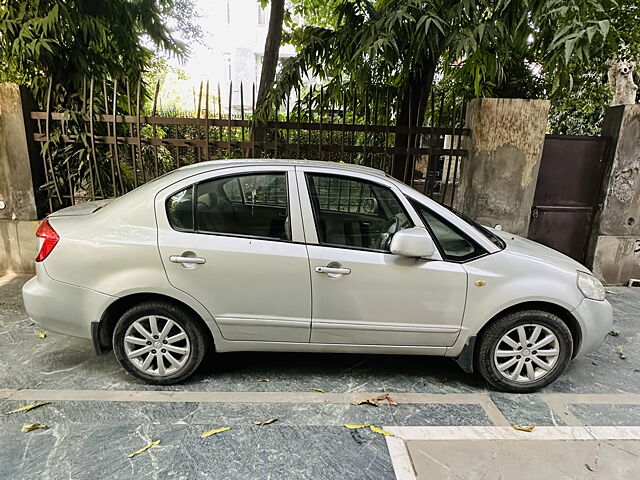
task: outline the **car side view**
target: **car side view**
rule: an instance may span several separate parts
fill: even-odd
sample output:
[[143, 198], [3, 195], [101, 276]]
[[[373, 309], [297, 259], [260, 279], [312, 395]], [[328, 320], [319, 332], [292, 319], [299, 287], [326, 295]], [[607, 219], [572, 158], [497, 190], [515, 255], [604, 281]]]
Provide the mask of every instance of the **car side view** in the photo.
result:
[[192, 376], [209, 349], [219, 353], [238, 351], [337, 352], [444, 356], [454, 358], [467, 373], [477, 371], [497, 390], [531, 393], [557, 379], [575, 356], [596, 350], [612, 327], [612, 310], [601, 283], [584, 266], [553, 250], [520, 237], [483, 227], [377, 170], [359, 166], [323, 162], [249, 159], [198, 163], [173, 171], [113, 200], [79, 204], [50, 214], [37, 231], [40, 242], [35, 275], [23, 288], [24, 303], [31, 319], [53, 332], [91, 339], [98, 355], [113, 350], [120, 364], [135, 376], [153, 384], [173, 384]]

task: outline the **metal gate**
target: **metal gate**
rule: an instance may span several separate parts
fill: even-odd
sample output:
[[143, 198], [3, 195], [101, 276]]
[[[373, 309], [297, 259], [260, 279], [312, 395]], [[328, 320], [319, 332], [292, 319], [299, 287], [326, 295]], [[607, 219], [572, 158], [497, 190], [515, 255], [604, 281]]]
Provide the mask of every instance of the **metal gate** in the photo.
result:
[[602, 180], [605, 149], [607, 145], [607, 138], [599, 137], [559, 135], [546, 135], [532, 210], [528, 234], [529, 238], [559, 251], [582, 263], [585, 261], [595, 208]]

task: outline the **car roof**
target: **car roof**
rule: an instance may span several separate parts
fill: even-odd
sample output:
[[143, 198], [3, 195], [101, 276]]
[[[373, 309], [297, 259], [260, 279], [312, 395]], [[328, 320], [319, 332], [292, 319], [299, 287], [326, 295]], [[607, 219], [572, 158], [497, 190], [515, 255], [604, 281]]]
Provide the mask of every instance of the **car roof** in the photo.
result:
[[390, 176], [381, 170], [364, 166], [339, 162], [287, 159], [264, 159], [246, 158], [244, 159], [212, 160], [181, 167], [179, 171], [189, 172], [189, 175], [215, 170], [222, 168], [226, 168], [238, 166], [249, 166], [253, 165], [281, 167], [282, 166], [295, 166], [334, 169], [342, 169], [349, 171], [371, 174], [386, 177]]

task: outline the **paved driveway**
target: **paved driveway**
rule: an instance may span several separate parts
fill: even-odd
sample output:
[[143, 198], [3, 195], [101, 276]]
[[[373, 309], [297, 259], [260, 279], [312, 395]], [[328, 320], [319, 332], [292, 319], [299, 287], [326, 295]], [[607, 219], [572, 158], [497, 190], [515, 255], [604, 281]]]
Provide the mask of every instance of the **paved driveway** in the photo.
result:
[[[613, 478], [630, 478], [626, 471], [640, 472], [640, 289], [609, 288], [609, 298], [615, 310], [614, 328], [620, 336], [609, 336], [600, 351], [577, 360], [559, 380], [538, 394], [514, 395], [492, 392], [478, 375], [466, 375], [450, 360], [424, 357], [356, 355], [249, 353], [215, 356], [184, 386], [149, 387], [127, 374], [111, 355], [95, 357], [90, 342], [47, 333], [46, 339], [38, 338], [39, 327], [30, 322], [21, 303], [19, 288], [27, 278], [0, 281], [0, 414], [33, 402], [48, 401], [52, 403], [27, 412], [0, 416], [0, 478], [238, 478], [311, 479], [510, 478], [515, 470], [520, 478]], [[386, 391], [399, 405], [352, 405], [356, 401], [377, 396]], [[395, 434], [392, 438], [367, 427], [347, 429], [344, 424], [375, 425]], [[45, 423], [49, 429], [21, 433], [23, 423]], [[127, 455], [159, 439], [161, 443], [132, 458]], [[532, 433], [513, 430], [511, 424], [530, 425], [537, 425]], [[205, 438], [199, 434], [220, 427], [232, 429]], [[262, 427], [252, 423], [273, 418], [278, 420]]]

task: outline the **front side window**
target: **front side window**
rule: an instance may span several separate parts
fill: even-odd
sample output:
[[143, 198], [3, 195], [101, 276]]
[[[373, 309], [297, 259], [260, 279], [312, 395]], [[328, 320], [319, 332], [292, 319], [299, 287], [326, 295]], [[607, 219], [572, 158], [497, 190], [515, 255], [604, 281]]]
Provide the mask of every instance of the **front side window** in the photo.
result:
[[171, 225], [174, 229], [208, 233], [238, 235], [281, 240], [291, 240], [286, 173], [266, 173], [223, 177], [199, 183], [173, 195], [167, 201], [167, 214]]
[[319, 242], [323, 244], [375, 250], [389, 251], [392, 236], [396, 231], [413, 226], [413, 225], [398, 199], [390, 189], [369, 181], [348, 177], [318, 174], [306, 174], [307, 182], [310, 195]]
[[445, 259], [453, 261], [465, 261], [482, 255], [487, 252], [470, 238], [463, 233], [457, 228], [434, 213], [424, 205], [411, 200], [412, 204], [419, 215], [432, 234], [438, 244]]

